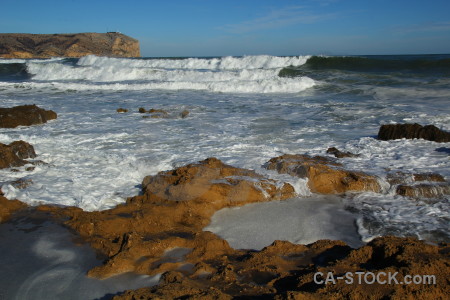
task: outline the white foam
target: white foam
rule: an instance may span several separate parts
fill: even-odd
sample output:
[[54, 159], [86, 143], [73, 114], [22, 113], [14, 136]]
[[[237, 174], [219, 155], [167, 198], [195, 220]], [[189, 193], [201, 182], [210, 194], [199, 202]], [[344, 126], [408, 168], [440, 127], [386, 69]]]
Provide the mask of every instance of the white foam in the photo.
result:
[[278, 76], [280, 68], [291, 65], [300, 65], [306, 62], [307, 57], [248, 56], [240, 58], [230, 57], [207, 59], [190, 58], [177, 60], [165, 59], [125, 59], [88, 56], [80, 59], [76, 66], [57, 62], [40, 63], [32, 61], [27, 63], [27, 69], [37, 83], [30, 88], [54, 88], [60, 90], [153, 90], [157, 89], [162, 90], [201, 90], [217, 92], [250, 93], [296, 93], [315, 86], [315, 81], [308, 77], [292, 78], [282, 78]]
[[101, 67], [108, 66], [116, 66], [119, 68], [135, 68], [168, 69], [213, 70], [233, 70], [256, 69], [272, 69], [281, 68], [289, 66], [299, 66], [304, 64], [310, 56], [284, 57], [270, 56], [266, 55], [238, 57], [206, 58], [167, 59], [150, 59], [142, 60], [118, 58], [99, 57], [91, 55], [83, 57], [78, 62], [79, 66]]

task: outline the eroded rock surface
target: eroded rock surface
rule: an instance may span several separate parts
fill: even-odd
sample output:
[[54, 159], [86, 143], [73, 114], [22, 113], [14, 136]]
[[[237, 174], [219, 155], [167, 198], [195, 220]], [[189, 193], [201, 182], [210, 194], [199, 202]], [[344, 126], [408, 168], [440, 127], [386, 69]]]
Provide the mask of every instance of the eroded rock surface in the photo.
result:
[[[288, 242], [277, 241], [258, 252], [238, 252], [221, 260], [214, 260], [214, 269], [208, 273], [187, 273], [180, 271], [167, 272], [161, 277], [160, 284], [154, 287], [125, 292], [113, 299], [202, 299], [206, 297], [210, 299], [236, 299], [239, 297], [273, 299], [446, 299], [450, 291], [449, 278], [450, 271], [449, 262], [449, 245], [433, 246], [412, 238], [384, 237], [376, 239], [359, 249], [353, 249], [338, 241], [319, 241], [310, 245], [295, 245]], [[407, 275], [414, 276], [431, 275], [429, 283], [402, 285]], [[372, 276], [378, 276], [380, 282], [372, 282]], [[347, 278], [354, 279], [350, 284]], [[325, 284], [326, 277], [329, 281]]]
[[26, 34], [18, 33], [0, 34], [0, 57], [7, 58], [40, 58], [63, 57], [79, 57], [89, 55], [125, 57], [140, 57], [139, 41], [123, 34], [116, 32], [109, 32], [107, 33], [88, 33], [66, 34]]
[[378, 135], [378, 140], [392, 140], [405, 138], [408, 139], [423, 139], [431, 141], [440, 142], [450, 142], [450, 133], [442, 130], [433, 125], [429, 125], [423, 126], [419, 124], [415, 123], [413, 124], [394, 124], [382, 125], [379, 130]]
[[450, 183], [446, 181], [442, 175], [435, 173], [416, 173], [394, 172], [388, 174], [386, 178], [391, 185], [395, 187], [395, 190], [398, 195], [414, 198], [439, 198], [450, 194]]
[[[181, 167], [171, 171], [161, 172], [154, 176], [146, 176], [143, 181], [143, 195], [129, 198], [126, 204], [120, 205], [113, 209], [99, 212], [85, 212], [77, 208], [65, 208], [62, 213], [71, 219], [65, 224], [74, 229], [95, 248], [105, 255], [108, 259], [105, 265], [92, 269], [89, 274], [95, 277], [107, 277], [118, 273], [132, 271], [145, 274], [155, 274], [180, 268], [185, 264], [196, 265], [202, 261], [234, 253], [228, 243], [210, 232], [202, 231], [216, 211], [222, 208], [243, 205], [248, 203], [287, 199], [295, 195], [293, 187], [288, 184], [279, 184], [252, 171], [233, 167], [225, 164], [215, 158], [210, 158], [200, 162]], [[181, 263], [178, 259], [171, 257], [171, 250], [179, 248], [187, 249], [182, 256], [185, 262]], [[40, 209], [54, 211], [55, 207], [41, 207]]]
[[0, 128], [14, 128], [18, 126], [28, 126], [46, 123], [48, 121], [57, 118], [57, 114], [54, 111], [42, 109], [35, 105], [23, 105], [10, 108], [0, 108]]
[[317, 156], [312, 157], [307, 155], [296, 154], [296, 155], [286, 154], [279, 157], [273, 158], [264, 166], [270, 170], [275, 170], [279, 172], [302, 178], [308, 178], [308, 185], [311, 191], [315, 193], [328, 194], [339, 194], [352, 191], [353, 192], [367, 191], [380, 192], [381, 188], [376, 177], [365, 173], [345, 170], [341, 164], [333, 161], [325, 157]]

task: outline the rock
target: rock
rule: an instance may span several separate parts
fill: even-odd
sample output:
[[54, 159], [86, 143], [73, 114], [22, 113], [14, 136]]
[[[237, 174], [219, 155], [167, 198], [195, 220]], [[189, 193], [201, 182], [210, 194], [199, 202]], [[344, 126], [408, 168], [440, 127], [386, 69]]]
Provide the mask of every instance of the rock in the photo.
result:
[[33, 184], [33, 183], [32, 179], [21, 178], [21, 179], [16, 180], [12, 182], [11, 183], [12, 186], [17, 189], [23, 189]]
[[388, 173], [386, 177], [386, 178], [389, 184], [392, 185], [405, 184], [409, 184], [415, 182], [425, 181], [434, 182], [445, 182], [445, 180], [443, 176], [439, 174], [435, 173], [408, 173], [397, 171], [398, 172]]
[[354, 192], [367, 191], [380, 192], [381, 188], [376, 177], [360, 172], [349, 171], [342, 168], [342, 164], [334, 162], [325, 157], [317, 156], [313, 157], [306, 155], [294, 155], [287, 154], [272, 159], [264, 166], [270, 170], [275, 170], [279, 172], [302, 178], [308, 178], [308, 185], [311, 191], [315, 193], [328, 194], [339, 194], [352, 191]]
[[141, 107], [141, 109], [140, 107], [138, 111], [140, 112], [138, 113], [146, 113], [147, 112], [145, 108]]
[[128, 112], [128, 109], [122, 108], [118, 108], [116, 111], [119, 113], [124, 113]]
[[285, 184], [281, 189], [277, 189], [275, 185], [275, 181], [267, 179], [253, 171], [237, 168], [224, 164], [219, 160], [215, 158], [209, 158], [196, 164], [191, 164], [172, 171], [161, 172], [156, 176], [148, 176], [143, 179], [143, 190], [147, 193], [172, 201], [185, 201], [193, 199], [219, 204], [223, 207], [239, 202], [244, 203], [248, 203], [266, 201], [266, 199], [283, 199], [294, 196], [292, 185]]
[[23, 141], [15, 141], [8, 145], [0, 143], [0, 169], [5, 168], [15, 167], [19, 167], [24, 165], [29, 162], [23, 159], [36, 157], [33, 146]]
[[9, 108], [0, 108], [0, 128], [14, 128], [18, 126], [27, 126], [41, 124], [45, 123], [50, 120], [57, 118], [57, 114], [54, 111], [42, 109], [35, 105], [25, 105]]
[[32, 34], [12, 33], [0, 34], [1, 45], [0, 46], [0, 57], [5, 58], [40, 58], [63, 57], [79, 57], [89, 55], [123, 57], [140, 57], [139, 41], [117, 32], [109, 32], [107, 33], [88, 33], [66, 34]]
[[27, 206], [26, 204], [20, 201], [16, 200], [9, 200], [3, 196], [3, 194], [0, 188], [0, 223], [7, 221], [13, 213], [19, 210], [26, 208]]
[[14, 152], [17, 156], [17, 157], [21, 159], [34, 158], [36, 157], [36, 154], [34, 150], [34, 147], [28, 143], [24, 141], [20, 140], [21, 141], [15, 141], [9, 144], [9, 148], [10, 147], [12, 152]]
[[[446, 299], [450, 291], [448, 285], [449, 263], [449, 246], [445, 245], [441, 247], [433, 246], [413, 238], [388, 237], [376, 238], [365, 246], [351, 251], [343, 257], [325, 264], [316, 264], [306, 271], [295, 272], [293, 276], [278, 279], [279, 284], [283, 283], [289, 286], [279, 299], [418, 299]], [[409, 279], [419, 276], [424, 279], [423, 275], [430, 275], [430, 282], [418, 284], [412, 284], [406, 285], [407, 275], [411, 276]], [[323, 276], [315, 276], [316, 280], [325, 280], [328, 274], [334, 275], [327, 284], [318, 284], [314, 283], [314, 277], [319, 271]], [[340, 280], [336, 276], [343, 276], [349, 274], [354, 281]], [[358, 272], [363, 272], [359, 280]], [[374, 275], [380, 280], [372, 280]]]
[[186, 110], [184, 110], [180, 113], [180, 117], [182, 118], [186, 118], [189, 114], [190, 112]]
[[[446, 182], [445, 178], [441, 175], [436, 173], [414, 173], [395, 172], [393, 173], [389, 173], [386, 178], [390, 185], [394, 187], [397, 194], [403, 196], [414, 198], [439, 198], [450, 194], [450, 183]], [[417, 182], [426, 182], [424, 183], [417, 184]]]
[[165, 118], [169, 116], [168, 112], [162, 109], [153, 109], [153, 108], [148, 111], [151, 115], [150, 117], [153, 118]]
[[440, 198], [446, 195], [450, 195], [450, 182], [445, 184], [428, 184], [406, 185], [402, 184], [397, 187], [396, 192], [399, 195], [414, 198]]
[[419, 124], [415, 123], [416, 124], [396, 124], [382, 125], [379, 130], [378, 137], [379, 140], [390, 140], [406, 138], [407, 139], [423, 139], [431, 141], [440, 142], [450, 142], [450, 133], [439, 129], [433, 125], [429, 125], [423, 126]]
[[439, 174], [435, 173], [415, 173], [417, 174], [413, 174], [414, 180], [415, 181], [424, 181], [441, 182], [445, 182], [445, 180], [443, 176]]
[[350, 152], [342, 152], [336, 148], [334, 147], [330, 147], [332, 148], [328, 148], [326, 153], [334, 155], [337, 158], [353, 157], [357, 157], [360, 155], [358, 154], [354, 154]]
[[139, 273], [152, 274], [176, 270], [182, 265], [179, 261], [171, 262], [164, 258], [166, 250], [179, 247], [189, 249], [184, 257], [186, 262], [194, 265], [210, 258], [229, 254], [233, 252], [228, 243], [210, 232], [202, 231], [214, 213], [221, 208], [243, 205], [249, 203], [287, 199], [296, 195], [292, 186], [288, 184], [279, 184], [252, 171], [226, 165], [214, 157], [206, 160], [144, 178], [143, 183], [143, 195], [129, 198], [126, 204], [120, 205], [113, 209], [97, 212], [85, 212], [76, 208], [64, 209], [63, 214], [71, 219], [65, 224], [75, 230], [95, 248], [109, 258], [106, 264], [95, 268], [89, 271], [90, 276], [102, 278], [122, 272], [134, 271]]
[[[113, 298], [115, 299], [241, 299], [380, 299], [445, 299], [449, 292], [448, 279], [450, 272], [448, 265], [450, 245], [434, 246], [413, 238], [386, 237], [376, 238], [368, 244], [355, 250], [341, 242], [324, 240], [308, 245], [295, 245], [288, 242], [278, 241], [260, 251], [236, 251], [236, 257], [229, 256], [214, 261], [215, 268], [209, 278], [199, 278], [194, 275], [180, 271], [168, 271], [163, 274], [157, 286], [126, 292]], [[431, 275], [429, 283], [405, 285], [400, 283], [404, 280], [406, 275], [414, 276]], [[326, 284], [319, 284], [314, 281], [327, 279], [331, 280]], [[380, 282], [370, 282], [372, 278], [378, 276]], [[354, 279], [351, 283], [348, 278]]]

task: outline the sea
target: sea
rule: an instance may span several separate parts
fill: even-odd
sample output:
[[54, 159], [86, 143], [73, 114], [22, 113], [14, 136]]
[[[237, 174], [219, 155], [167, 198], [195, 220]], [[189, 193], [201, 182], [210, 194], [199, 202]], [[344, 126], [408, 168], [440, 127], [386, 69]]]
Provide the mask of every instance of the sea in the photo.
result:
[[[207, 228], [227, 239], [236, 248], [262, 248], [277, 239], [285, 239], [297, 243], [309, 243], [323, 238], [342, 239], [356, 246], [381, 235], [414, 236], [432, 243], [450, 242], [450, 196], [433, 199], [413, 199], [397, 195], [386, 179], [388, 172], [425, 173], [438, 173], [450, 181], [450, 143], [438, 143], [421, 139], [381, 141], [376, 138], [381, 124], [409, 123], [431, 124], [450, 132], [450, 55], [340, 56], [280, 56], [259, 55], [236, 57], [120, 58], [89, 56], [80, 58], [22, 59], [0, 59], [0, 107], [33, 104], [57, 112], [58, 118], [43, 125], [0, 130], [0, 143], [24, 140], [33, 145], [40, 163], [19, 168], [0, 170], [0, 184], [6, 197], [19, 199], [31, 205], [48, 204], [79, 207], [89, 211], [109, 209], [140, 192], [143, 177], [215, 156], [229, 165], [250, 169], [281, 182], [290, 182], [295, 188], [298, 197], [284, 201], [256, 204], [218, 211]], [[263, 166], [269, 159], [286, 153], [332, 156], [325, 151], [330, 147], [359, 154], [358, 158], [340, 158], [346, 169], [365, 172], [377, 176], [383, 189], [381, 193], [368, 192], [326, 196], [310, 193], [306, 180], [266, 170]], [[139, 112], [139, 108], [162, 110], [167, 112], [158, 118]], [[21, 178], [33, 183], [24, 188], [17, 188], [12, 182]], [[128, 109], [127, 113], [117, 113], [118, 108]]]

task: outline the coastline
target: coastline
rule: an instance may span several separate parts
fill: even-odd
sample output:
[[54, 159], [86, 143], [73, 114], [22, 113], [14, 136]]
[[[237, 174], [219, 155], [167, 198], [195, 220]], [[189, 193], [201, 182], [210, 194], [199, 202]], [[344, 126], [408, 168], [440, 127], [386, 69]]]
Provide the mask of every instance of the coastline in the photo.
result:
[[[304, 63], [300, 57], [290, 58], [255, 57], [202, 60], [154, 61], [90, 57], [78, 60], [23, 63], [32, 77], [0, 83], [5, 92], [1, 99], [10, 106], [35, 103], [58, 112], [57, 119], [41, 125], [15, 127], [2, 132], [4, 147], [16, 153], [11, 145], [21, 138], [36, 146], [37, 157], [16, 157], [13, 168], [2, 170], [5, 196], [23, 200], [34, 207], [25, 210], [43, 213], [77, 234], [108, 259], [88, 271], [90, 277], [106, 278], [125, 271], [161, 277], [157, 286], [111, 295], [128, 299], [135, 297], [187, 298], [204, 297], [228, 298], [239, 297], [317, 298], [374, 297], [403, 298], [407, 296], [441, 298], [448, 294], [449, 262], [448, 229], [446, 225], [449, 171], [447, 134], [435, 134], [448, 128], [447, 88], [430, 95], [427, 85], [411, 90], [410, 86], [398, 88], [398, 79], [408, 83], [409, 75], [392, 77], [392, 89], [378, 86], [380, 77], [384, 85], [387, 74], [363, 73], [361, 83], [343, 86], [346, 78], [334, 85], [336, 72], [326, 69], [318, 72], [297, 66], [300, 77], [282, 78], [279, 72], [287, 62]], [[347, 213], [356, 219], [349, 220], [368, 243], [351, 247], [341, 241], [317, 241], [307, 245], [278, 240], [260, 250], [232, 248], [227, 240], [205, 230], [215, 213], [224, 208], [241, 207], [261, 207], [285, 203], [294, 196], [312, 199], [321, 194], [325, 197], [336, 197]], [[380, 274], [398, 274], [397, 281], [349, 284], [337, 277], [365, 272], [368, 281]], [[317, 222], [333, 217], [333, 209], [319, 210], [324, 218], [314, 218], [314, 206], [309, 224], [297, 230], [321, 229]], [[436, 284], [400, 284], [409, 274], [418, 281], [421, 275], [435, 275]], [[277, 223], [289, 215], [281, 211], [254, 222], [256, 230], [268, 218]], [[205, 86], [247, 89], [245, 93], [204, 90]], [[399, 125], [387, 128], [386, 140], [375, 134], [383, 124]], [[20, 203], [0, 198], [8, 204], [7, 214], [20, 207]], [[318, 83], [316, 75], [328, 78], [331, 84]], [[261, 70], [262, 66], [281, 62], [281, 66]], [[285, 86], [298, 88], [294, 94], [286, 94]], [[342, 69], [338, 72], [354, 79], [355, 75]], [[432, 110], [423, 104], [436, 98]], [[248, 78], [256, 92], [247, 90]], [[247, 226], [235, 221], [225, 226]], [[310, 87], [301, 86], [306, 81], [315, 83]], [[360, 92], [369, 79], [372, 85]], [[276, 87], [276, 93], [261, 94]], [[239, 72], [229, 69], [240, 65]], [[13, 213], [11, 223], [19, 217]], [[302, 80], [306, 73], [311, 80]], [[440, 136], [442, 141], [431, 139]]]
[[[449, 291], [448, 281], [450, 270], [448, 266], [450, 244], [431, 245], [413, 238], [388, 236], [378, 238], [358, 248], [351, 248], [342, 241], [320, 240], [308, 245], [294, 244], [284, 241], [276, 241], [260, 250], [239, 250], [231, 248], [227, 242], [218, 236], [202, 229], [209, 224], [212, 215], [223, 207], [241, 206], [253, 202], [283, 200], [293, 196], [293, 187], [286, 185], [276, 188], [273, 182], [250, 170], [241, 169], [226, 165], [213, 157], [203, 161], [144, 178], [142, 195], [128, 198], [126, 203], [105, 211], [87, 212], [75, 207], [61, 207], [44, 205], [17, 211], [6, 224], [20, 224], [21, 218], [38, 214], [42, 222], [55, 222], [72, 230], [106, 259], [102, 266], [96, 266], [87, 272], [88, 277], [104, 279], [124, 273], [134, 273], [160, 278], [157, 285], [136, 290], [114, 293], [114, 299], [132, 299], [136, 297], [161, 297], [165, 298], [192, 297], [234, 298], [240, 296], [256, 297], [264, 295], [283, 299], [287, 297], [329, 297], [336, 299], [343, 297], [373, 297], [373, 290], [377, 293], [377, 300], [385, 297], [402, 298], [418, 294], [426, 298], [444, 299]], [[350, 283], [336, 278], [358, 274], [395, 274], [399, 277], [430, 275], [435, 281], [431, 283], [409, 284], [405, 291], [403, 278], [386, 285], [385, 281], [375, 282], [359, 280]], [[258, 182], [258, 189], [253, 185]]]

